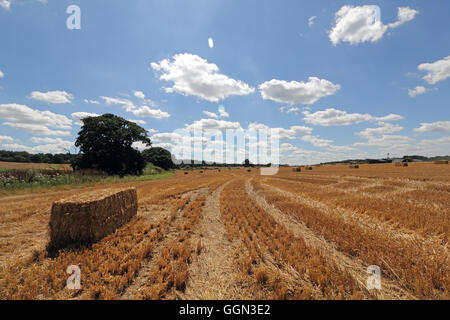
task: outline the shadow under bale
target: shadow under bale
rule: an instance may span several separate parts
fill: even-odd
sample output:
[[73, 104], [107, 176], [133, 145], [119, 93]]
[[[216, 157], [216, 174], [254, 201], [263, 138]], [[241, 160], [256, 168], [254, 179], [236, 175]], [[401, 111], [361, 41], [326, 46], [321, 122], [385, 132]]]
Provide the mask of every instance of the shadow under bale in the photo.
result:
[[54, 202], [52, 206], [49, 225], [50, 231], [50, 241], [47, 247], [48, 255], [55, 255], [58, 250], [65, 248], [73, 249], [89, 245], [100, 240], [107, 235], [115, 232], [115, 230], [129, 221], [137, 214], [138, 203], [137, 200], [137, 193], [135, 188], [130, 188], [126, 189], [110, 189], [82, 194], [58, 201]]

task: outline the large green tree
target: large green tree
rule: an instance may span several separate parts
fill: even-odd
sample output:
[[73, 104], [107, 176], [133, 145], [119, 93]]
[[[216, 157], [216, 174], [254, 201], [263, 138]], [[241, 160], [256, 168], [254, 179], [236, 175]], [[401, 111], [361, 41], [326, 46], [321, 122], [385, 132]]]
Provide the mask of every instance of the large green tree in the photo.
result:
[[167, 150], [163, 148], [159, 147], [153, 147], [143, 151], [142, 154], [145, 160], [145, 161], [149, 162], [166, 170], [170, 169], [175, 167], [174, 162], [173, 164], [171, 153]]
[[111, 175], [117, 174], [122, 176], [126, 174], [141, 174], [145, 166], [145, 162], [140, 152], [132, 147], [133, 142], [141, 142], [147, 146], [151, 146], [151, 142], [147, 135], [147, 131], [135, 123], [126, 120], [112, 114], [106, 114], [96, 117], [87, 117], [82, 119], [83, 124], [76, 141], [75, 146], [80, 148], [80, 155], [72, 163], [73, 169], [85, 169], [89, 168], [102, 170]]

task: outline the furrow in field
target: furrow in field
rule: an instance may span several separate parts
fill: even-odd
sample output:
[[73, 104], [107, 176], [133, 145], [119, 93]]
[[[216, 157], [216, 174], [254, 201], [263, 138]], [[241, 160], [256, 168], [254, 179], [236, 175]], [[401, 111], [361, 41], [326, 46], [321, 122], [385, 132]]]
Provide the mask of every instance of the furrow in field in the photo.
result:
[[445, 243], [448, 239], [449, 226], [448, 211], [437, 208], [429, 203], [426, 205], [420, 205], [399, 197], [385, 195], [379, 196], [371, 194], [365, 194], [349, 192], [334, 189], [328, 186], [317, 186], [295, 181], [290, 181], [271, 177], [262, 179], [262, 181], [287, 191], [293, 192], [313, 201], [336, 208], [349, 210], [369, 221], [371, 220], [376, 224], [383, 223], [383, 228], [398, 229], [395, 233], [410, 233], [416, 235], [422, 234], [423, 238], [431, 238], [435, 241]]
[[448, 248], [432, 240], [427, 242], [421, 237], [417, 238], [414, 234], [396, 234], [391, 230], [386, 230], [384, 225], [362, 219], [360, 214], [346, 210], [332, 207], [307, 197], [303, 194], [293, 193], [283, 188], [278, 188], [273, 185], [263, 185], [253, 182], [255, 189], [263, 193], [267, 201], [274, 205], [283, 212], [304, 223], [307, 227], [323, 237], [328, 241], [335, 243], [337, 249], [351, 256], [356, 257], [368, 263], [380, 266], [386, 278], [401, 284], [402, 288], [419, 298], [443, 298], [449, 295], [450, 281], [448, 266], [449, 255]]
[[236, 270], [233, 264], [234, 252], [237, 248], [237, 241], [229, 241], [225, 235], [225, 229], [220, 214], [220, 195], [223, 189], [230, 182], [226, 182], [207, 197], [202, 213], [202, 217], [199, 225], [193, 235], [192, 243], [197, 244], [196, 252], [193, 256], [192, 264], [189, 265], [189, 275], [185, 292], [180, 296], [184, 299], [244, 299], [250, 297], [250, 293], [246, 292], [246, 288], [241, 286]]
[[222, 195], [222, 215], [227, 231], [227, 236], [231, 238], [240, 238], [244, 245], [237, 261], [237, 267], [250, 284], [257, 288], [267, 297], [278, 299], [325, 299], [361, 298], [365, 296], [349, 273], [340, 269], [332, 262], [328, 260], [316, 249], [307, 246], [303, 238], [297, 237], [282, 224], [278, 223], [273, 217], [264, 210], [246, 193], [244, 180], [240, 179], [227, 186]]
[[369, 297], [371, 296], [382, 299], [409, 299], [414, 298], [411, 294], [404, 290], [399, 285], [392, 281], [385, 281], [383, 284], [383, 290], [368, 290], [366, 283], [369, 276], [367, 272], [368, 264], [357, 258], [347, 255], [336, 248], [335, 244], [329, 242], [324, 237], [317, 234], [306, 226], [304, 223], [284, 213], [273, 205], [267, 202], [265, 198], [261, 193], [255, 192], [249, 179], [246, 183], [246, 191], [254, 201], [274, 218], [277, 223], [281, 224], [288, 230], [294, 234], [296, 238], [303, 238], [307, 245], [322, 252], [325, 257], [336, 264], [341, 270], [348, 271], [358, 284], [361, 290], [366, 293]]

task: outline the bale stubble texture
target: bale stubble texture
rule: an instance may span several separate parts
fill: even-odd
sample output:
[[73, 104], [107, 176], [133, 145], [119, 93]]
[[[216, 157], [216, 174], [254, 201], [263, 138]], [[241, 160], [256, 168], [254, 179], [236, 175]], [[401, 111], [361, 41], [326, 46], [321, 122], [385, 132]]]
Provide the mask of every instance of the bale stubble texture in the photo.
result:
[[129, 188], [125, 189], [107, 189], [100, 191], [83, 194], [54, 202], [52, 206], [49, 225], [50, 231], [50, 241], [48, 246], [48, 250], [56, 250], [68, 247], [77, 247], [98, 241], [107, 235], [115, 232], [115, 230], [132, 219], [137, 213], [138, 204], [137, 199], [137, 193], [135, 188]]

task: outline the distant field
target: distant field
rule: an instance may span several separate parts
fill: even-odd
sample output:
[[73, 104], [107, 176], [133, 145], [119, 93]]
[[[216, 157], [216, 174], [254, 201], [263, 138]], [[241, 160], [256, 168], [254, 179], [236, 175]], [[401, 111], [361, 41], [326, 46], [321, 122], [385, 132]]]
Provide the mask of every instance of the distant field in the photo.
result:
[[[309, 171], [293, 172], [291, 168], [281, 168], [277, 175], [261, 176], [258, 169], [236, 169], [177, 171], [173, 177], [151, 181], [132, 181], [114, 185], [137, 187], [139, 207], [137, 217], [90, 248], [63, 252], [53, 260], [47, 257], [45, 249], [49, 239], [48, 224], [52, 202], [84, 191], [99, 190], [106, 185], [40, 193], [0, 197], [0, 299], [295, 299], [450, 299], [449, 235], [450, 217], [450, 165], [437, 165], [430, 163], [412, 163], [407, 167], [396, 167], [392, 164], [361, 165], [355, 169], [342, 164], [314, 167]], [[67, 266], [80, 264], [82, 288], [76, 291], [65, 289]], [[367, 288], [368, 267], [374, 265], [381, 269], [381, 289]]]
[[30, 163], [8, 162], [1, 162], [0, 160], [0, 169], [53, 169], [68, 170], [72, 170], [70, 164], [57, 164], [35, 163]]

